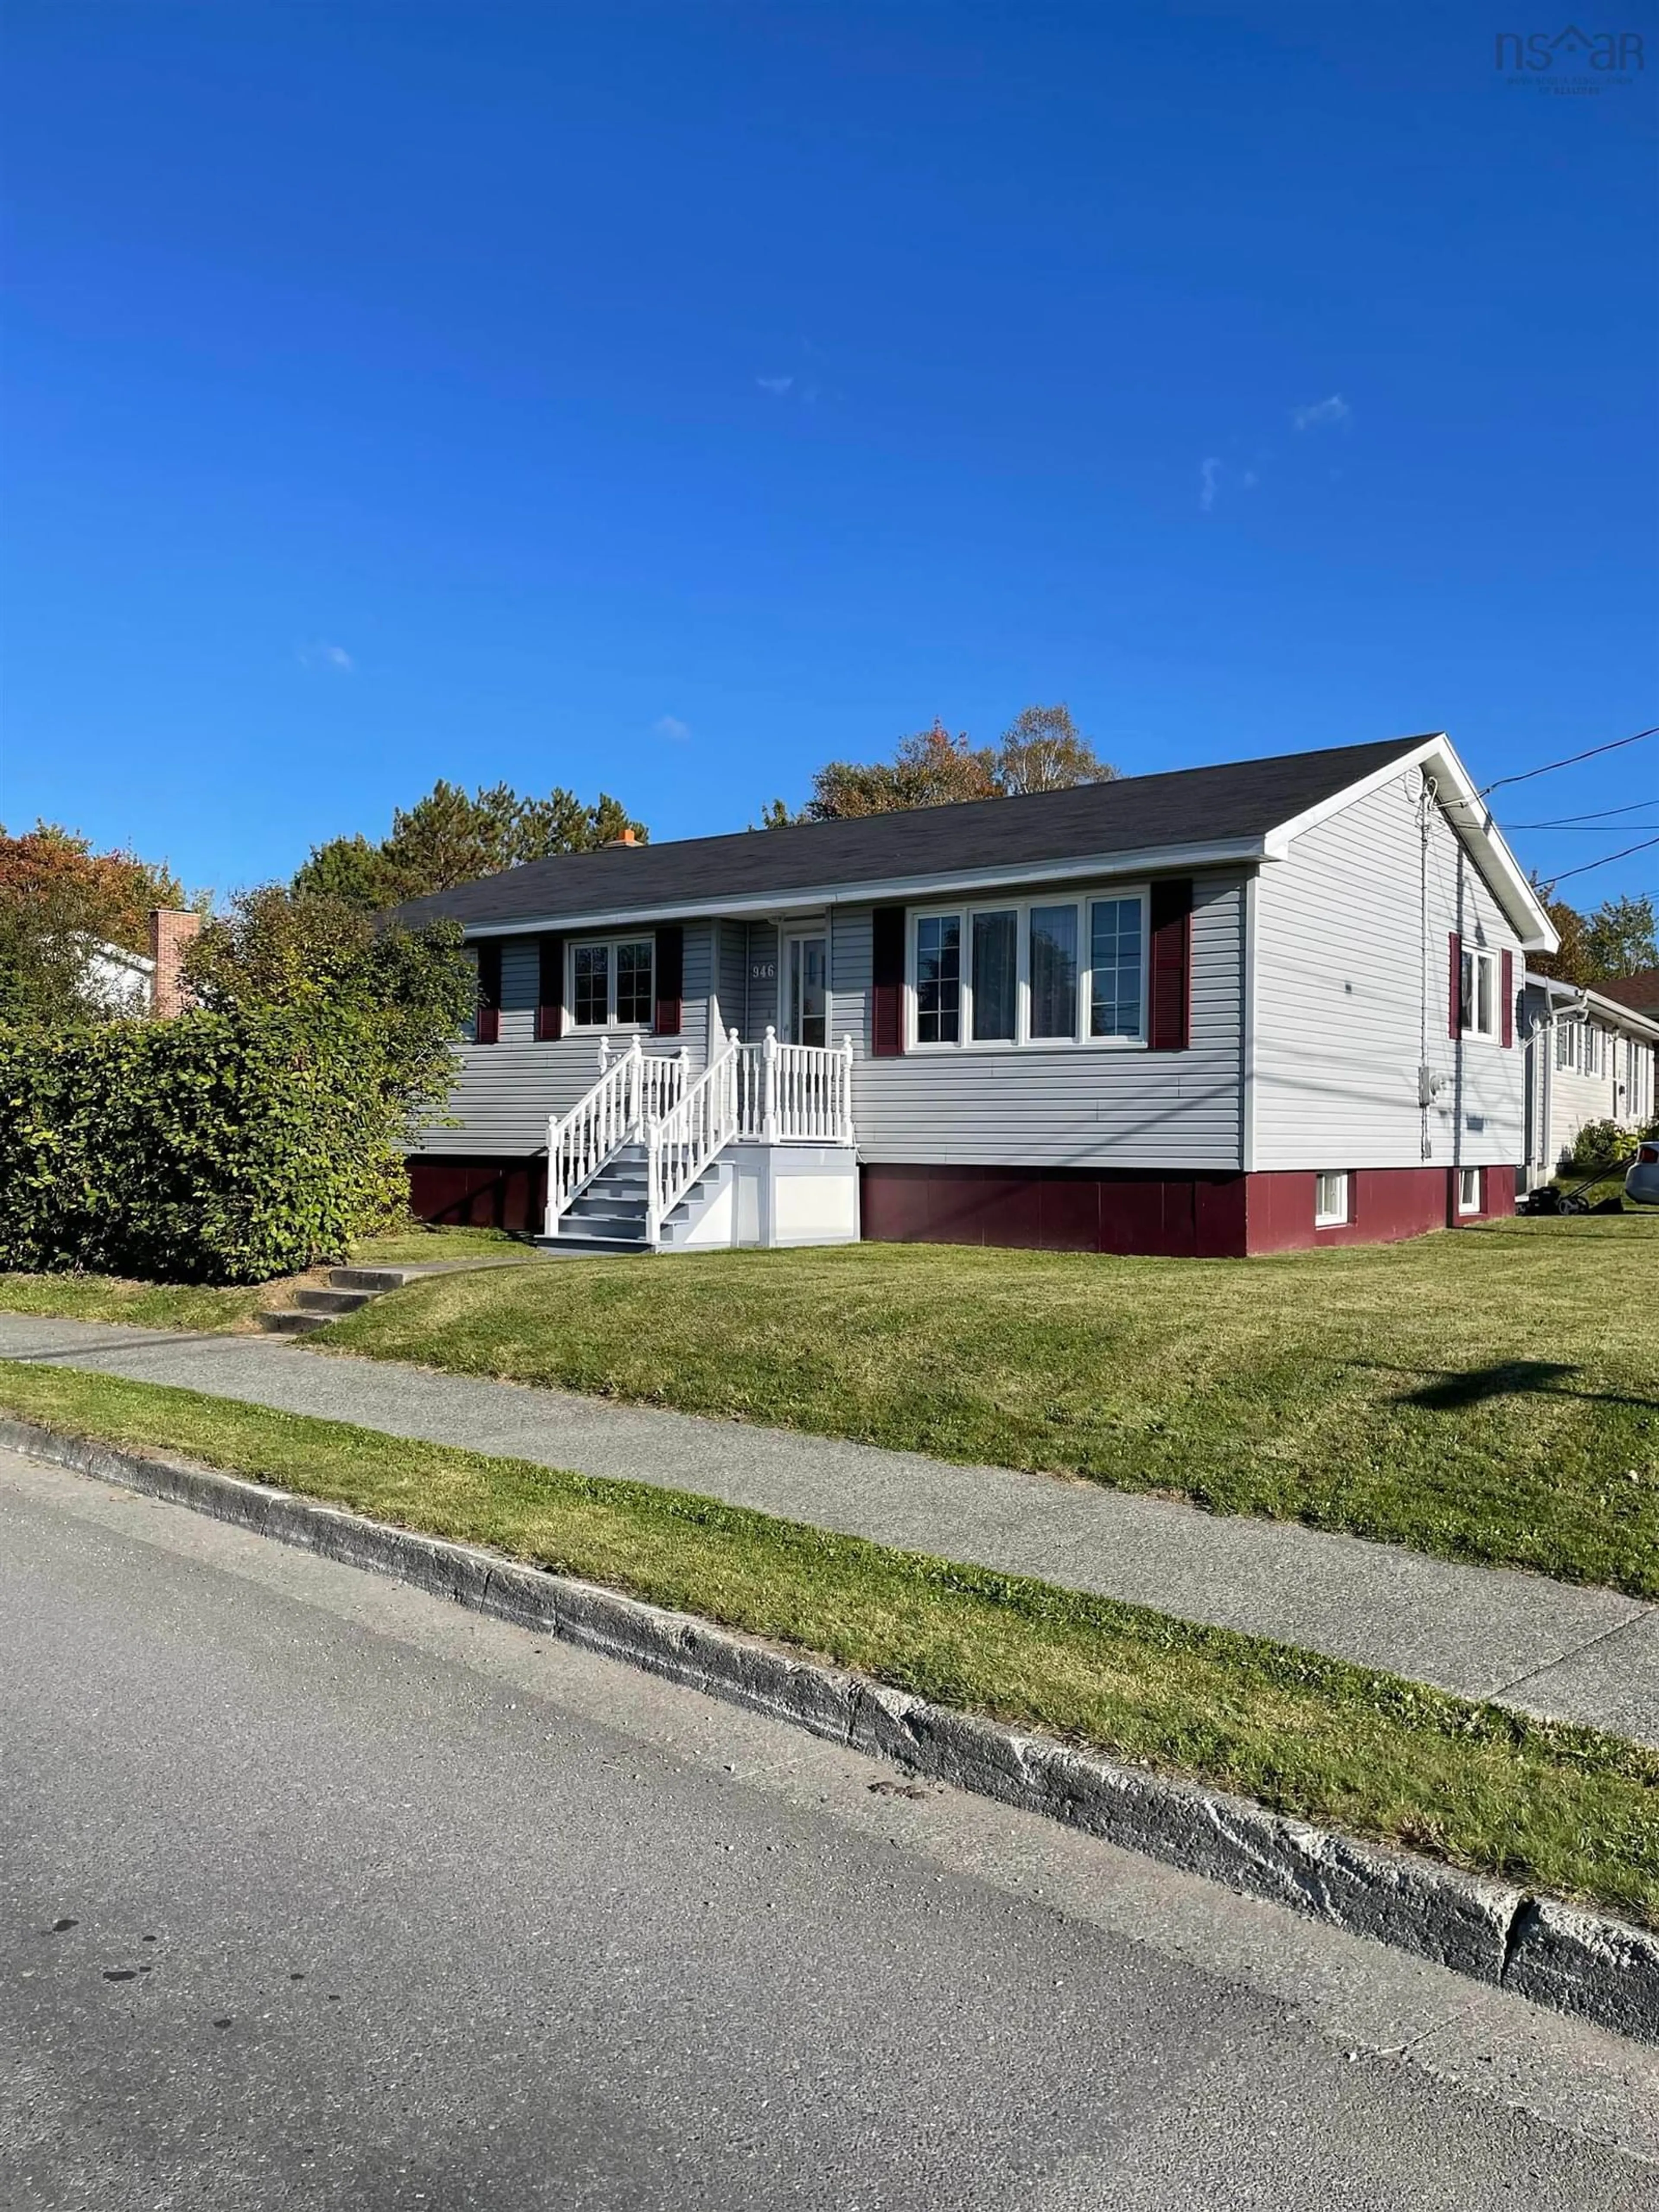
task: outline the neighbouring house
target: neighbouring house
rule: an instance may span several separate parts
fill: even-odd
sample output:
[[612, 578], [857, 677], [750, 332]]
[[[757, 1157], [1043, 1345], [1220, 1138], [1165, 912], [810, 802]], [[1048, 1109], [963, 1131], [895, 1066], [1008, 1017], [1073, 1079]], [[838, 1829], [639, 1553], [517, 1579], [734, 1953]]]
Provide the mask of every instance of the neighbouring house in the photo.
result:
[[118, 1015], [137, 1015], [149, 1012], [152, 1001], [154, 960], [114, 942], [96, 939], [87, 943], [83, 967], [86, 995], [106, 1012]]
[[406, 905], [400, 920], [457, 919], [478, 963], [478, 1012], [447, 1113], [411, 1157], [412, 1202], [430, 1219], [486, 1220], [604, 1249], [908, 1239], [1127, 1253], [1233, 1255], [1397, 1237], [1510, 1212], [1526, 1143], [1526, 1056], [1517, 1018], [1526, 952], [1556, 948], [1550, 921], [1443, 734], [1119, 780], [1055, 793], [552, 858]]
[[1601, 994], [1630, 1009], [1659, 1021], [1659, 968], [1648, 968], [1628, 976], [1605, 981], [1595, 987]]
[[1586, 989], [1553, 978], [1527, 977], [1522, 1015], [1528, 1042], [1527, 1137], [1522, 1170], [1525, 1185], [1549, 1182], [1571, 1153], [1581, 1130], [1592, 1122], [1612, 1121], [1627, 1129], [1643, 1128], [1659, 1111], [1659, 1008], [1650, 1018], [1619, 1001], [1613, 983]]

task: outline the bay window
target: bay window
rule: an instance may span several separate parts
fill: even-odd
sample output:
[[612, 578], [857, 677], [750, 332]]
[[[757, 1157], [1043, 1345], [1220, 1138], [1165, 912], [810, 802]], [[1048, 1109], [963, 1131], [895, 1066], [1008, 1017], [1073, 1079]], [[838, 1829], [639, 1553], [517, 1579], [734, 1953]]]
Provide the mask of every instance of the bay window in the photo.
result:
[[1078, 919], [1075, 903], [1031, 907], [1029, 916], [1030, 975], [1030, 1036], [1034, 1040], [1074, 1039], [1078, 1026]]
[[926, 909], [909, 917], [910, 1045], [917, 1050], [1081, 1044], [1135, 1046], [1145, 1042], [1148, 937], [1145, 893], [1138, 890]]
[[1015, 909], [1006, 908], [974, 912], [971, 928], [973, 991], [972, 1004], [972, 1038], [976, 1042], [1013, 1042], [1017, 1036], [1019, 915]]
[[1096, 1037], [1138, 1037], [1141, 1035], [1142, 909], [1139, 897], [1099, 899], [1091, 902], [1091, 1035]]
[[923, 1044], [957, 1043], [960, 1035], [961, 966], [961, 917], [957, 915], [924, 916], [918, 919], [916, 935], [917, 1041]]

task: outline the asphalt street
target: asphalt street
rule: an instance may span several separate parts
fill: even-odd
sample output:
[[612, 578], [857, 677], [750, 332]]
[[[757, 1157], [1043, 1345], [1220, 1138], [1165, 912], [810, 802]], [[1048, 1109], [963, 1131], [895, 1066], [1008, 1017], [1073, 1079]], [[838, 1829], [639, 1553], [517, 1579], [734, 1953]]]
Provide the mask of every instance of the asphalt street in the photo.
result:
[[1659, 2202], [1659, 2055], [1000, 1807], [939, 1790], [771, 1723], [186, 1512], [27, 1462], [0, 1456], [0, 2202], [31, 2212], [389, 2208], [1264, 2208], [1264, 2212], [1632, 2207]]

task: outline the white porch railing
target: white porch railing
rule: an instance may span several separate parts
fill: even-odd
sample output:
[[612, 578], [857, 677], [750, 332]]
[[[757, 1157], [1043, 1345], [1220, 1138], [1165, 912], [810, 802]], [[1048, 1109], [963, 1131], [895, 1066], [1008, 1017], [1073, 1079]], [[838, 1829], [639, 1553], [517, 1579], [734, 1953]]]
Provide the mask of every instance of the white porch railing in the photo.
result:
[[550, 1116], [548, 1127], [548, 1178], [544, 1234], [555, 1237], [558, 1222], [583, 1188], [623, 1146], [638, 1139], [647, 1118], [659, 1121], [684, 1096], [688, 1072], [684, 1049], [672, 1055], [646, 1054], [637, 1036], [626, 1050], [613, 1052], [607, 1037], [599, 1039], [600, 1079], [565, 1117]]
[[607, 1040], [600, 1040], [601, 1079], [567, 1115], [549, 1120], [548, 1186], [544, 1235], [556, 1237], [558, 1222], [583, 1188], [628, 1144], [642, 1141], [647, 1153], [647, 1234], [651, 1245], [659, 1243], [664, 1219], [727, 1145], [741, 1139], [771, 1144], [811, 1143], [851, 1147], [854, 1140], [852, 1104], [853, 1042], [848, 1036], [838, 1048], [781, 1044], [769, 1026], [762, 1042], [744, 1045], [733, 1029], [717, 1059], [689, 1086], [684, 1058], [645, 1054], [637, 1037], [625, 1052], [612, 1056]]
[[760, 1045], [744, 1045], [733, 1029], [722, 1052], [659, 1124], [647, 1119], [645, 1133], [647, 1158], [647, 1241], [656, 1246], [665, 1218], [727, 1145], [740, 1139], [773, 1144], [814, 1142], [849, 1147], [854, 1142], [851, 1085], [854, 1054], [850, 1036], [836, 1048], [781, 1044], [770, 1026]]

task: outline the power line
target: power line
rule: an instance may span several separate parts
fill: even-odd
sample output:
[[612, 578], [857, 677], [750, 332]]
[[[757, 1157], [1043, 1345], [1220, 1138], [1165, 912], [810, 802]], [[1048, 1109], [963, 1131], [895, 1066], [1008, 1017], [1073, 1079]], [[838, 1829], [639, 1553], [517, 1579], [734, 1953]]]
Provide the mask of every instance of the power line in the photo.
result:
[[1592, 823], [1638, 811], [1654, 805], [1659, 805], [1659, 800], [1650, 799], [1631, 802], [1622, 806], [1541, 822], [1510, 824], [1514, 829], [1548, 829]]
[[1592, 872], [1634, 854], [1659, 845], [1659, 835], [1603, 858], [1594, 863], [1583, 864], [1550, 879], [1547, 888], [1552, 893], [1560, 882], [1577, 874]]
[[[1588, 823], [1577, 823], [1568, 822], [1543, 822], [1528, 823], [1514, 823], [1508, 825], [1508, 833], [1526, 831], [1565, 830], [1583, 834], [1606, 834], [1598, 824]], [[1651, 823], [1644, 824], [1630, 823], [1623, 825], [1628, 827], [1659, 827], [1659, 823]]]
[[1629, 745], [1659, 733], [1659, 726], [1654, 726], [1632, 735], [1595, 747], [1574, 756], [1511, 776], [1498, 779], [1475, 794], [1476, 798], [1485, 798], [1494, 790], [1534, 778]]

